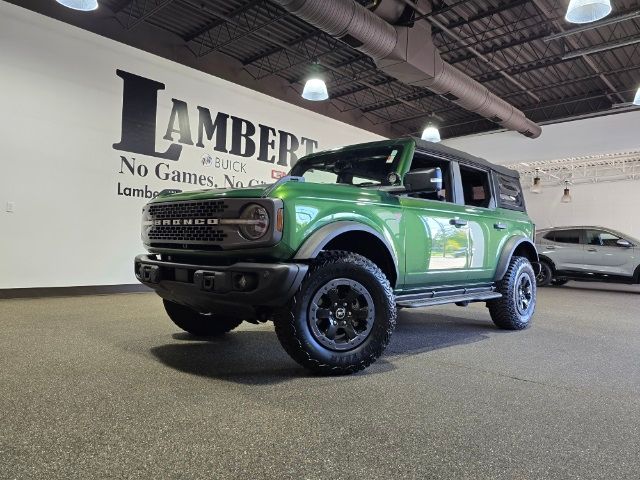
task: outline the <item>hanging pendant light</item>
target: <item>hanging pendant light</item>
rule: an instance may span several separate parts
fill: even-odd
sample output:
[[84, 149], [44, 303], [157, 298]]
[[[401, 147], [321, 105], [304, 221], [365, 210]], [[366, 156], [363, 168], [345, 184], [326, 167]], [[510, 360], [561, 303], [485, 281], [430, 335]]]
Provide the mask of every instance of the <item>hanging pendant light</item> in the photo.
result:
[[311, 101], [320, 101], [327, 100], [329, 97], [326, 85], [324, 81], [320, 78], [316, 77], [312, 77], [307, 80], [303, 89], [302, 96], [305, 99]]
[[640, 87], [638, 87], [638, 89], [635, 95], [633, 102], [634, 105], [636, 105], [640, 106]]
[[567, 22], [579, 24], [593, 22], [603, 18], [610, 14], [612, 10], [611, 2], [608, 0], [570, 0], [565, 18]]
[[98, 8], [98, 4], [97, 0], [55, 0], [60, 4], [68, 8], [81, 11], [90, 11], [94, 10]]
[[539, 194], [543, 192], [542, 191], [541, 179], [539, 175], [540, 169], [536, 167], [535, 172], [535, 176], [533, 180], [533, 184], [530, 189], [531, 193], [535, 194]]
[[570, 183], [569, 181], [565, 181], [564, 193], [562, 197], [561, 198], [561, 202], [564, 203], [571, 203], [572, 201], [572, 197], [570, 193], [570, 186], [569, 188]]
[[435, 143], [441, 142], [440, 134], [438, 128], [432, 125], [428, 125], [424, 130], [421, 136], [421, 139]]

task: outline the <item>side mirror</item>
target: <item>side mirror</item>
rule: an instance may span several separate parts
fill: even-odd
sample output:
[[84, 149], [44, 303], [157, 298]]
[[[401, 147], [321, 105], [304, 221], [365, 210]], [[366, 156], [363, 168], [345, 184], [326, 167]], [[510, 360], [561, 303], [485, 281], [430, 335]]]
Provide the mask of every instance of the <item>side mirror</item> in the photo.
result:
[[436, 192], [442, 189], [443, 180], [442, 179], [442, 172], [440, 167], [433, 168], [414, 170], [406, 173], [403, 181], [406, 191], [411, 192]]
[[622, 239], [617, 240], [617, 245], [624, 248], [628, 248], [632, 247], [632, 245], [629, 241]]

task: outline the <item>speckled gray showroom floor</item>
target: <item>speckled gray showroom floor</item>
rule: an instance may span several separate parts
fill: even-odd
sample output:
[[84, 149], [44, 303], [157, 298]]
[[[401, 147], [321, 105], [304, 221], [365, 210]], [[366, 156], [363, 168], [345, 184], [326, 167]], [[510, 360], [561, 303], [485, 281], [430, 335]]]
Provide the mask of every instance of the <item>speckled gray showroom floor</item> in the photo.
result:
[[521, 333], [495, 330], [483, 305], [403, 311], [388, 353], [369, 370], [351, 377], [327, 378], [309, 376], [282, 352], [270, 325], [245, 325], [222, 340], [195, 341], [172, 326], [153, 294], [0, 301], [0, 478], [76, 479], [105, 478], [307, 479], [492, 478], [517, 479], [640, 479], [640, 289], [628, 287], [570, 286], [541, 290], [534, 327]]

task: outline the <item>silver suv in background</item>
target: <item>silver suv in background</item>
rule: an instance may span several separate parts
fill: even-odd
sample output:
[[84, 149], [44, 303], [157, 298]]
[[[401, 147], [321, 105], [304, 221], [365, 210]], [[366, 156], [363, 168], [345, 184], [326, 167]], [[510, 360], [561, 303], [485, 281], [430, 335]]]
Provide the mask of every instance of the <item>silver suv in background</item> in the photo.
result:
[[606, 228], [594, 226], [577, 226], [549, 228], [537, 231], [535, 241], [540, 257], [541, 270], [537, 277], [538, 286], [563, 285], [569, 280], [586, 281], [599, 281], [631, 284], [640, 283], [640, 241], [628, 235]]

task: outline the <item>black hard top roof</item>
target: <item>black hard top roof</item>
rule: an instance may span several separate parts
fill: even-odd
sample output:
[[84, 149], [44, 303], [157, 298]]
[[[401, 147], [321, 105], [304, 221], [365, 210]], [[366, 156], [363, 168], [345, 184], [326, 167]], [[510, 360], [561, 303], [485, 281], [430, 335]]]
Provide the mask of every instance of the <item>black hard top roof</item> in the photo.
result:
[[435, 143], [423, 140], [417, 137], [404, 137], [413, 139], [415, 141], [417, 149], [429, 153], [433, 153], [453, 159], [463, 161], [464, 163], [475, 164], [490, 169], [499, 173], [510, 177], [519, 178], [519, 172], [501, 165], [494, 164], [482, 158], [474, 156], [465, 152], [445, 146], [439, 143]]
[[331, 155], [337, 152], [347, 152], [353, 150], [383, 146], [405, 145], [414, 141], [417, 150], [427, 153], [431, 153], [444, 158], [461, 162], [473, 165], [473, 164], [490, 169], [500, 174], [514, 178], [519, 178], [518, 172], [501, 165], [494, 164], [482, 158], [471, 155], [465, 152], [448, 147], [439, 143], [435, 143], [423, 140], [417, 137], [406, 136], [400, 138], [376, 141], [358, 144], [354, 144], [334, 149], [315, 152], [304, 157], [308, 159]]

